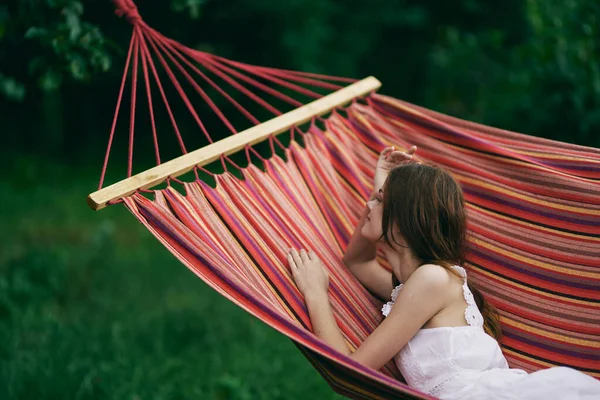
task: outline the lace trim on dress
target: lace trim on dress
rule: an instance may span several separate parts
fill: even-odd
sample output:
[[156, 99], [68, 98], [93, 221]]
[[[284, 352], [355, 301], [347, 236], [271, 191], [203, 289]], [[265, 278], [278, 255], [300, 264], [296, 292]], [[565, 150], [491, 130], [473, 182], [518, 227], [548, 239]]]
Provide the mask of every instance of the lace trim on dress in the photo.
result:
[[482, 315], [477, 306], [473, 295], [468, 286], [467, 281], [467, 276], [466, 271], [463, 267], [457, 266], [452, 267], [462, 276], [464, 280], [463, 285], [463, 295], [466, 302], [467, 306], [464, 313], [465, 319], [468, 325], [473, 326], [482, 327], [484, 324], [484, 320]]
[[403, 286], [403, 284], [400, 284], [394, 288], [391, 294], [391, 301], [387, 302], [382, 308], [382, 314], [387, 317], [391, 310], [399, 294], [399, 293]]

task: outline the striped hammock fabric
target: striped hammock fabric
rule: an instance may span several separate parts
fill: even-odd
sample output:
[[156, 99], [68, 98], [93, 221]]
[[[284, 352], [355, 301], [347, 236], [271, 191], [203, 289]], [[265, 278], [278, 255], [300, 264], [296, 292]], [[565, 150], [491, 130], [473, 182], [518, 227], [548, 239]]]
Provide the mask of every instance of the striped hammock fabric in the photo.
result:
[[420, 161], [436, 163], [451, 171], [463, 187], [468, 206], [471, 251], [466, 266], [472, 279], [501, 313], [504, 335], [501, 345], [511, 366], [529, 371], [565, 364], [600, 379], [600, 150], [537, 138], [475, 124], [436, 113], [392, 98], [374, 94], [339, 111], [334, 111], [322, 124], [314, 124], [305, 132], [295, 131], [296, 138], [285, 151], [285, 159], [277, 155], [242, 170], [243, 180], [230, 173], [215, 176], [217, 187], [198, 181], [185, 183], [185, 196], [171, 187], [154, 191], [153, 200], [138, 193], [124, 199], [127, 208], [154, 236], [188, 268], [219, 293], [294, 341], [334, 390], [353, 398], [430, 398], [406, 385], [393, 362], [376, 372], [334, 351], [311, 333], [311, 323], [302, 297], [296, 288], [285, 258], [289, 247], [312, 249], [323, 261], [331, 275], [330, 296], [337, 321], [349, 346], [354, 350], [381, 321], [381, 303], [367, 292], [340, 261], [370, 192], [376, 159], [381, 149], [390, 145], [405, 149], [416, 144]]

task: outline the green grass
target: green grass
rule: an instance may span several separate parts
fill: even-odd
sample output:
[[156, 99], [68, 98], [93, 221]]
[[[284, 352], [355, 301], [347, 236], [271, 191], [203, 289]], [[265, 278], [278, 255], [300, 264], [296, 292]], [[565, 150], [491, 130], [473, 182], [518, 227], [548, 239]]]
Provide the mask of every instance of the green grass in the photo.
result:
[[34, 160], [21, 159], [13, 163], [14, 174], [0, 183], [0, 399], [229, 399], [340, 399], [288, 339], [218, 295], [174, 258], [120, 205], [95, 213], [85, 205], [85, 195], [95, 187], [96, 176], [81, 170]]

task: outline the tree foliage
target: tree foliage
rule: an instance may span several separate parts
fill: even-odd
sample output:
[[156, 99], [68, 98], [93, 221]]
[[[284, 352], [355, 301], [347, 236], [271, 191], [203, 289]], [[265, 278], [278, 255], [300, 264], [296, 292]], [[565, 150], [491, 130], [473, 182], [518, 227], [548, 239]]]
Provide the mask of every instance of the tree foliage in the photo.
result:
[[[84, 7], [82, 2], [71, 0], [38, 0], [15, 2], [12, 7], [4, 6], [0, 13], [0, 50], [2, 64], [11, 67], [11, 75], [1, 74], [0, 81], [4, 95], [13, 100], [19, 101], [24, 99], [27, 89], [34, 85], [45, 91], [50, 91], [59, 89], [64, 79], [79, 81], [94, 79], [97, 74], [108, 71], [111, 66], [111, 57], [105, 40], [100, 28], [82, 19]], [[17, 60], [12, 58], [17, 55]]]
[[[524, 9], [526, 35], [519, 41], [510, 40], [509, 31], [489, 30], [477, 35], [452, 27], [445, 29], [443, 40], [434, 47], [429, 65], [431, 80], [428, 90], [428, 102], [432, 104], [444, 104], [443, 108], [449, 112], [492, 124], [526, 132], [533, 132], [542, 136], [599, 146], [600, 142], [594, 134], [600, 127], [600, 8], [599, 2], [545, 0], [528, 0]], [[461, 93], [461, 99], [456, 98], [457, 93]]]
[[[358, 77], [374, 75], [383, 80], [385, 93], [460, 117], [526, 133], [595, 146], [600, 145], [600, 140], [594, 133], [600, 129], [600, 29], [599, 25], [600, 3], [590, 0], [508, 0], [500, 3], [480, 0], [456, 0], [448, 2], [407, 0], [339, 1], [301, 0], [282, 1], [270, 0], [172, 0], [168, 2], [137, 1], [143, 19], [164, 34], [190, 46], [244, 62], [335, 75]], [[107, 127], [104, 113], [94, 119], [99, 106], [108, 108], [115, 95], [131, 30], [126, 21], [118, 20], [108, 2], [65, 0], [9, 0], [0, 10], [0, 98], [14, 110], [20, 102], [36, 106], [41, 118], [58, 111], [65, 120], [72, 101], [92, 121], [90, 125]], [[53, 93], [51, 102], [65, 103], [47, 112], [48, 94]], [[81, 140], [85, 143], [102, 132], [94, 132]], [[61, 124], [49, 125], [50, 129], [71, 129]], [[70, 133], [49, 135], [59, 141]], [[83, 91], [95, 94], [81, 99]]]

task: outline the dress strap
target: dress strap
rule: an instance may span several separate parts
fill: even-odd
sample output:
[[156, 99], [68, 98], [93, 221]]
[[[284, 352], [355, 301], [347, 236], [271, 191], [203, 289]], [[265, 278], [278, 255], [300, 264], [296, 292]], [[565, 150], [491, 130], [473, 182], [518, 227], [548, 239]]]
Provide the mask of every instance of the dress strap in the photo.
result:
[[464, 313], [465, 319], [468, 325], [473, 326], [483, 327], [484, 323], [484, 320], [482, 315], [476, 304], [474, 297], [471, 291], [468, 286], [467, 279], [467, 275], [466, 271], [463, 267], [456, 265], [451, 267], [460, 274], [463, 279], [463, 286], [462, 284], [464, 298], [467, 304], [467, 306]]
[[466, 280], [467, 276], [466, 271], [463, 267], [456, 265], [455, 265], [451, 267], [453, 269], [459, 273], [461, 277]]

